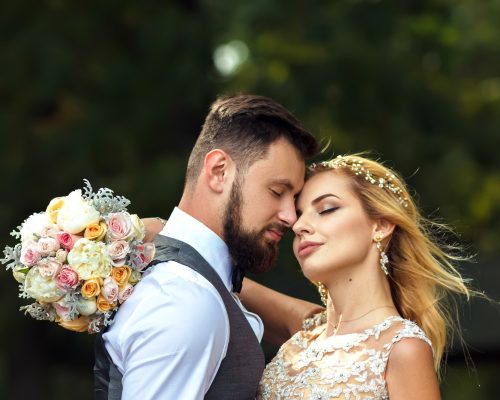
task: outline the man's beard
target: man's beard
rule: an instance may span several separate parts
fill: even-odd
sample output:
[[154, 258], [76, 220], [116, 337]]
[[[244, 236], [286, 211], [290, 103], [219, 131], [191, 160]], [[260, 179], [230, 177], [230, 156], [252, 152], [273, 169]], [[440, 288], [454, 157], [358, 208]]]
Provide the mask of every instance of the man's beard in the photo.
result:
[[270, 229], [283, 231], [284, 227], [280, 224], [276, 223], [269, 224], [259, 231], [246, 231], [241, 226], [242, 214], [241, 216], [242, 200], [241, 191], [239, 183], [235, 182], [232, 187], [230, 197], [225, 211], [224, 220], [224, 239], [227, 245], [235, 266], [243, 272], [262, 273], [268, 270], [275, 262], [279, 253], [278, 242], [268, 240], [265, 236], [265, 232]]

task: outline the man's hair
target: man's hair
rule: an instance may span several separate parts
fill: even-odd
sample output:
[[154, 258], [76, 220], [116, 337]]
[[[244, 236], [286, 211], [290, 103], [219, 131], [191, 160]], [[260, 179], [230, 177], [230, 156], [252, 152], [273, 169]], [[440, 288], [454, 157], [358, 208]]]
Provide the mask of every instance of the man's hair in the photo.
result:
[[318, 146], [316, 140], [299, 122], [292, 114], [281, 105], [269, 98], [255, 95], [222, 96], [212, 104], [190, 156], [188, 163], [186, 177], [186, 184], [193, 184], [200, 174], [206, 154], [214, 149], [220, 149], [228, 153], [235, 162], [238, 173], [242, 173], [256, 161], [265, 157], [270, 145], [279, 139], [283, 138], [293, 145], [304, 160], [316, 154]]

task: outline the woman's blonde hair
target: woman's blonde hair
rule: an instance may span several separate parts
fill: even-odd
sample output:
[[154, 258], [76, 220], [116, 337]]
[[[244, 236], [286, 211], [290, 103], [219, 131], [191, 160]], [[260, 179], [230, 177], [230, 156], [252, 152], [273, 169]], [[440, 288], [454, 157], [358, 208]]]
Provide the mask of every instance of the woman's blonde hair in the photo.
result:
[[443, 243], [442, 238], [444, 233], [452, 233], [447, 226], [424, 218], [419, 211], [403, 180], [395, 172], [378, 162], [358, 154], [339, 156], [329, 161], [311, 165], [308, 171], [308, 177], [329, 170], [336, 170], [352, 178], [354, 191], [359, 197], [367, 214], [373, 219], [383, 219], [394, 224], [395, 228], [386, 249], [389, 259], [389, 280], [393, 301], [402, 317], [416, 322], [431, 339], [434, 353], [435, 369], [439, 370], [440, 363], [448, 340], [456, 328], [456, 307], [449, 307], [455, 304], [450, 294], [464, 294], [468, 300], [476, 292], [468, 287], [467, 280], [463, 278], [454, 265], [465, 258], [458, 254], [460, 249], [456, 246]]

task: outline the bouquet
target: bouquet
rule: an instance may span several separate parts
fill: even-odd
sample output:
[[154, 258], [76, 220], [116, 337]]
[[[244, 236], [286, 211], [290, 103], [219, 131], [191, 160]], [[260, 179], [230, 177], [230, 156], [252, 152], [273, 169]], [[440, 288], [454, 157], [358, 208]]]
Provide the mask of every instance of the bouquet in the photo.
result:
[[35, 299], [34, 303], [20, 308], [36, 319], [54, 321], [64, 328], [80, 332], [97, 333], [111, 323], [115, 311], [131, 295], [145, 268], [154, 257], [154, 244], [142, 242], [145, 233], [143, 224], [137, 215], [131, 215], [126, 211], [130, 201], [123, 197], [114, 195], [112, 190], [103, 187], [94, 193], [89, 182], [84, 179], [85, 187], [81, 190], [75, 190], [67, 196], [54, 198], [49, 204], [46, 211], [33, 214], [10, 234], [21, 241], [13, 247], [7, 246], [4, 251], [4, 258], [0, 260], [19, 283], [19, 297]]

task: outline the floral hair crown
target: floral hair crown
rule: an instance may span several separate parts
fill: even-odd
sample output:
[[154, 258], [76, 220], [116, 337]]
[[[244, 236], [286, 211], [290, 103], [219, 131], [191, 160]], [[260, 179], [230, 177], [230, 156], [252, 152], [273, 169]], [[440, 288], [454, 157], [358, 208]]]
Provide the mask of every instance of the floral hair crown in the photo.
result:
[[372, 184], [374, 184], [381, 188], [384, 188], [397, 196], [400, 204], [407, 209], [408, 205], [408, 198], [404, 196], [404, 193], [400, 186], [394, 183], [396, 176], [392, 173], [386, 172], [384, 177], [378, 177], [366, 168], [363, 166], [363, 161], [358, 159], [339, 155], [335, 158], [331, 160], [321, 162], [317, 164], [313, 164], [310, 166], [310, 170], [314, 170], [318, 166], [326, 167], [331, 169], [348, 168], [357, 176], [363, 175], [365, 179]]

